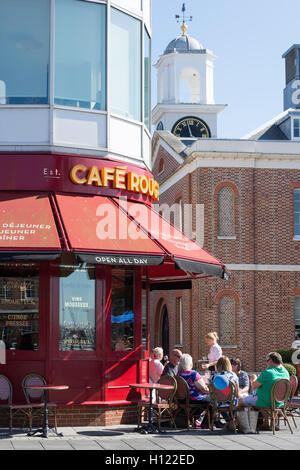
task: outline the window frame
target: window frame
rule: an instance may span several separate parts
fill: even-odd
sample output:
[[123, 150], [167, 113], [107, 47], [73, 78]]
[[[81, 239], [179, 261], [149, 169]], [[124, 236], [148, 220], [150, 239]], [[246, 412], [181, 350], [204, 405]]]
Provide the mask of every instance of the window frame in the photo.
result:
[[[300, 118], [293, 117], [292, 120], [292, 139], [295, 140], [300, 140]], [[295, 125], [296, 121], [298, 123], [297, 130], [299, 135], [297, 136], [296, 137], [295, 132], [296, 126]]]
[[[294, 188], [293, 193], [293, 233], [293, 239], [296, 240], [300, 240], [300, 210], [298, 211], [295, 210], [295, 195], [298, 194], [299, 196], [299, 205], [300, 203], [300, 188]], [[296, 227], [295, 218], [296, 214], [298, 214], [299, 220], [299, 224], [296, 225], [299, 226], [299, 233], [296, 234]]]
[[[217, 186], [215, 190], [215, 197], [216, 219], [216, 223], [217, 231], [216, 236], [218, 240], [237, 240], [237, 232], [236, 234], [237, 228], [237, 198], [238, 192], [236, 188], [232, 183], [228, 182], [224, 182]], [[229, 235], [220, 235], [220, 193], [224, 188], [228, 188], [232, 193], [233, 209], [233, 233], [235, 234]]]
[[[296, 338], [296, 334], [299, 334], [300, 337], [300, 295], [295, 295], [294, 298], [294, 334]], [[299, 328], [297, 331], [296, 324], [296, 306], [297, 300], [299, 303]], [[299, 331], [299, 333], [296, 332]]]
[[[48, 53], [47, 60], [47, 68], [46, 73], [44, 76], [44, 83], [47, 95], [43, 97], [31, 96], [26, 97], [24, 96], [20, 98], [16, 96], [13, 98], [21, 101], [17, 103], [4, 103], [4, 97], [0, 95], [0, 109], [5, 107], [14, 108], [24, 107], [28, 108], [48, 108], [51, 104], [51, 82], [52, 78], [51, 73], [51, 64], [52, 34], [51, 30], [52, 26], [52, 4], [53, 0], [47, 0], [47, 4], [48, 16], [47, 26], [48, 28], [47, 49]], [[0, 78], [1, 89], [7, 91], [7, 84]], [[38, 101], [30, 103], [28, 99], [36, 100], [40, 99], [42, 101], [38, 102]], [[12, 99], [12, 97], [9, 98]]]

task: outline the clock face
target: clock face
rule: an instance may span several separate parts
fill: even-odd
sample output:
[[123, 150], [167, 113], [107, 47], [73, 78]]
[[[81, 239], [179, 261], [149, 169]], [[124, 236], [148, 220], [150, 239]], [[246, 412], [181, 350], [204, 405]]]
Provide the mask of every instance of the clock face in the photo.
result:
[[211, 136], [209, 128], [206, 123], [198, 118], [190, 116], [191, 117], [185, 117], [176, 122], [173, 127], [172, 132], [176, 137], [183, 138], [208, 138]]

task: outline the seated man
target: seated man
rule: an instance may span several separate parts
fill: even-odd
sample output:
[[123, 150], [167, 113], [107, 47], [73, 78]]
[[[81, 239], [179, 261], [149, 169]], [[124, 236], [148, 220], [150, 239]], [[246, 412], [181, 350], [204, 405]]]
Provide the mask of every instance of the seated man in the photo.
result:
[[176, 376], [178, 373], [178, 367], [182, 353], [179, 349], [173, 349], [171, 352], [169, 361], [165, 366], [163, 370], [162, 375], [167, 375]]
[[[268, 367], [262, 371], [258, 378], [254, 375], [251, 379], [253, 393], [247, 395], [239, 398], [239, 406], [252, 407], [250, 406], [263, 407], [271, 407], [271, 389], [274, 383], [279, 379], [289, 379], [289, 374], [287, 370], [283, 367], [282, 363], [282, 359], [280, 353], [272, 352], [268, 354], [266, 359]], [[281, 403], [278, 403], [278, 406], [281, 406]]]

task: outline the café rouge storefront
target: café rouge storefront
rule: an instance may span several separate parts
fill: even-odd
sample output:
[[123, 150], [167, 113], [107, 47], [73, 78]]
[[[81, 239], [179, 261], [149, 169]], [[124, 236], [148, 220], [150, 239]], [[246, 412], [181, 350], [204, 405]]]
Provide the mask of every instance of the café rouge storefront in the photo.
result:
[[23, 402], [22, 380], [28, 373], [39, 373], [50, 383], [68, 385], [69, 389], [63, 392], [51, 392], [50, 399], [58, 404], [58, 425], [86, 425], [125, 422], [135, 419], [135, 403], [139, 396], [129, 388], [129, 383], [148, 382], [149, 334], [149, 292], [165, 283], [171, 288], [187, 286], [191, 279], [201, 276], [217, 276], [223, 279], [226, 274], [224, 265], [178, 231], [158, 214], [152, 206], [159, 200], [159, 188], [152, 175], [143, 168], [113, 160], [50, 153], [26, 155], [19, 154], [1, 155], [0, 192], [0, 340], [6, 344], [6, 364], [0, 364], [0, 371], [12, 381], [14, 403]]

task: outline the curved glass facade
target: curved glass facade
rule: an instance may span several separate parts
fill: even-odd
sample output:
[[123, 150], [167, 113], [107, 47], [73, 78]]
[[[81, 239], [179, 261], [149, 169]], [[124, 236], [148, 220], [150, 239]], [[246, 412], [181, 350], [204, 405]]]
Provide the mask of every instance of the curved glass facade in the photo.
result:
[[[95, 111], [108, 111], [121, 117], [143, 122], [150, 129], [150, 38], [144, 26], [144, 21], [129, 14], [120, 7], [111, 7], [108, 15], [106, 2], [80, 0], [0, 0], [0, 105], [50, 105]], [[110, 26], [106, 24], [110, 17]]]

